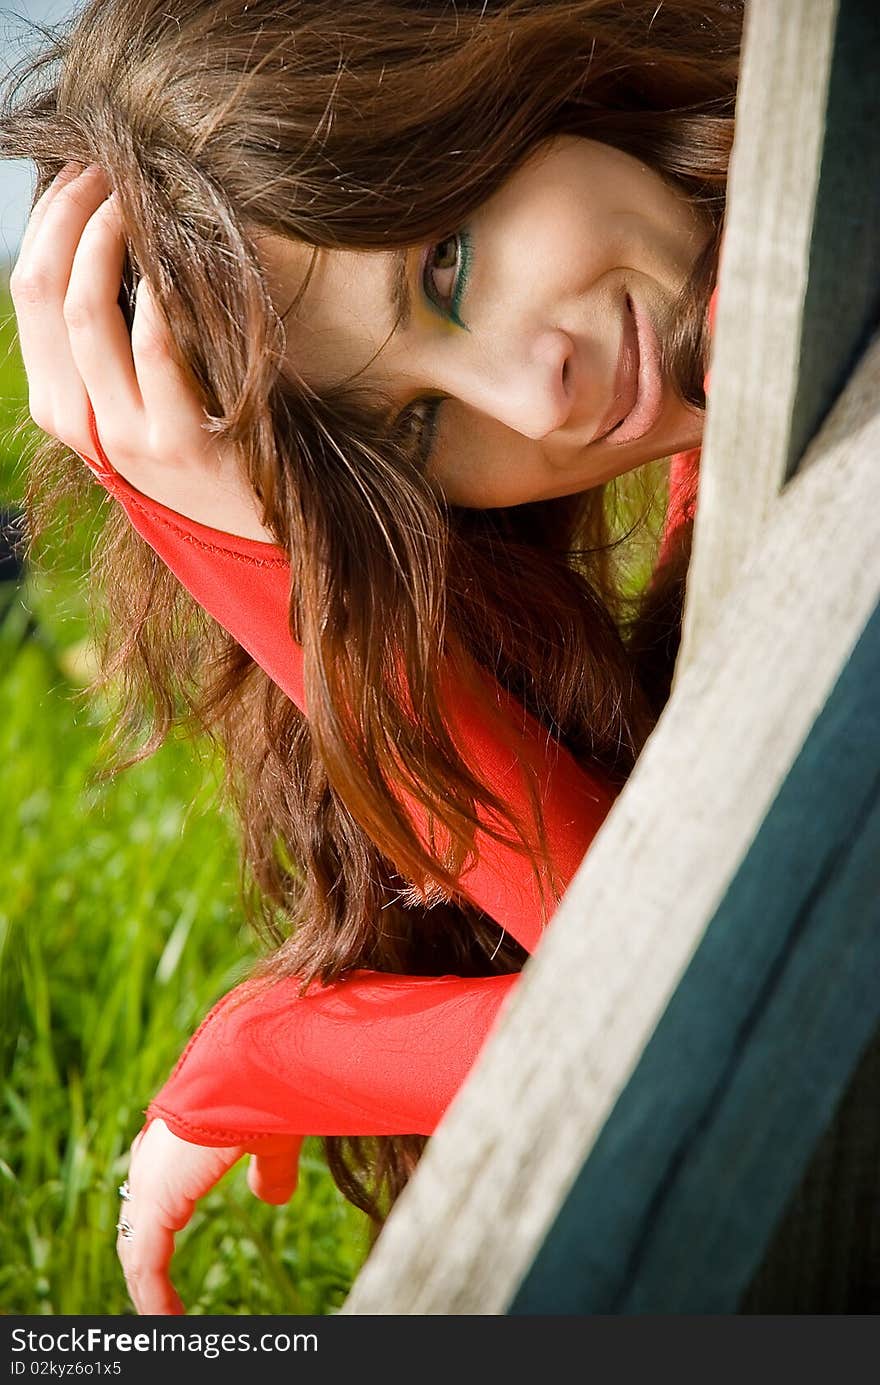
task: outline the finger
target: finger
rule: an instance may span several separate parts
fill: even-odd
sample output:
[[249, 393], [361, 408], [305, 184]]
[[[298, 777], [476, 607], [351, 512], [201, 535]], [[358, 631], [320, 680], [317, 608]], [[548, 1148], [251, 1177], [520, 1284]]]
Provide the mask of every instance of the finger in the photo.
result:
[[255, 1196], [270, 1204], [279, 1205], [288, 1202], [297, 1187], [299, 1160], [302, 1140], [298, 1140], [287, 1152], [253, 1155], [250, 1161], [247, 1177], [248, 1186]]
[[175, 1233], [189, 1222], [195, 1202], [182, 1198], [176, 1209], [177, 1214], [172, 1226], [164, 1206], [156, 1198], [140, 1190], [136, 1180], [134, 1186], [129, 1178], [130, 1193], [121, 1210], [120, 1221], [124, 1218], [131, 1229], [131, 1235], [119, 1234], [116, 1247], [129, 1293], [138, 1313], [182, 1314], [185, 1310], [170, 1278], [169, 1268], [175, 1247]]
[[136, 1134], [130, 1146], [129, 1155], [130, 1160], [134, 1157], [149, 1127], [150, 1122], [147, 1122]]
[[235, 533], [273, 542], [276, 538], [262, 523], [262, 509], [235, 447], [220, 441], [204, 427], [207, 417], [203, 395], [189, 365], [179, 359], [168, 321], [146, 276], [138, 282], [131, 337], [134, 366], [143, 405], [141, 436], [147, 440], [147, 457], [138, 457], [137, 472], [126, 477], [141, 490], [179, 512], [228, 531], [232, 514]]
[[105, 170], [98, 164], [91, 164], [76, 177], [65, 178], [47, 202], [28, 249], [27, 270], [38, 272], [47, 282], [56, 283], [65, 291], [73, 258], [84, 225], [110, 191]]
[[116, 458], [138, 439], [143, 403], [134, 367], [131, 342], [125, 317], [118, 303], [126, 247], [116, 200], [113, 194], [99, 205], [84, 227], [75, 252], [63, 309], [73, 360], [94, 410], [96, 425], [105, 450], [116, 465]]
[[130, 342], [137, 381], [153, 452], [162, 458], [173, 452], [189, 456], [204, 452], [212, 440], [202, 427], [206, 415], [196, 382], [190, 370], [176, 360], [174, 343], [166, 319], [157, 302], [150, 281], [144, 276], [138, 282]]
[[34, 421], [47, 432], [61, 438], [77, 451], [91, 451], [86, 391], [72, 356], [64, 313], [64, 303], [76, 248], [86, 222], [107, 194], [99, 170], [89, 169], [63, 186], [50, 200], [26, 260], [19, 263], [15, 284], [9, 283], [16, 310], [19, 342], [29, 386], [29, 408]]
[[69, 161], [55, 176], [33, 206], [19, 248], [18, 256], [12, 272], [14, 277], [17, 267], [27, 261], [29, 252], [50, 202], [55, 195], [63, 186], [77, 178], [82, 171], [82, 165], [75, 161]]
[[124, 1237], [121, 1232], [117, 1242], [117, 1250], [130, 1296], [139, 1314], [156, 1314], [163, 1315], [182, 1314], [185, 1309], [171, 1281], [168, 1270], [174, 1249], [174, 1233], [155, 1216], [155, 1210], [142, 1205], [140, 1211], [136, 1213], [133, 1200], [127, 1205], [126, 1216], [133, 1229], [131, 1237]]

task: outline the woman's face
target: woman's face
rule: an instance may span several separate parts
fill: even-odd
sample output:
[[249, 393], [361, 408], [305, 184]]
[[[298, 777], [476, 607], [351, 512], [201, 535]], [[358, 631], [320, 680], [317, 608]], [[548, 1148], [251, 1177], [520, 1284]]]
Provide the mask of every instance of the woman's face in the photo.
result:
[[[709, 221], [649, 168], [626, 153], [588, 139], [566, 135], [547, 141], [448, 240], [400, 251], [322, 251], [297, 312], [286, 317], [289, 363], [317, 392], [357, 374], [359, 384], [374, 382], [392, 396], [399, 428], [424, 440], [427, 472], [453, 504], [481, 508], [513, 505], [577, 492], [701, 441], [703, 415], [676, 400], [667, 380], [651, 380], [657, 345], [664, 340], [674, 302], [710, 232]], [[306, 245], [270, 235], [259, 244], [274, 302], [283, 313], [301, 283], [313, 251]], [[404, 292], [411, 303], [409, 319], [390, 334]], [[621, 428], [603, 436], [626, 413]]]

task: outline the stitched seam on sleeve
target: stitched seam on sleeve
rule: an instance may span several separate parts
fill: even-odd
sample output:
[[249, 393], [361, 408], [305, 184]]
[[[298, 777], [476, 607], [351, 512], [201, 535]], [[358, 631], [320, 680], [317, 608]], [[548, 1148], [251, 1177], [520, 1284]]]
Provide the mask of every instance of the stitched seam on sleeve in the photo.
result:
[[252, 1132], [239, 1129], [234, 1131], [224, 1129], [214, 1126], [199, 1125], [170, 1111], [154, 1101], [150, 1103], [147, 1109], [148, 1114], [153, 1113], [196, 1135], [206, 1135], [224, 1140], [235, 1146], [245, 1140], [250, 1141], [275, 1139], [280, 1134], [303, 1135], [307, 1132]]
[[[308, 1132], [299, 1131], [253, 1132], [238, 1130], [226, 1130], [220, 1127], [198, 1125], [169, 1111], [156, 1102], [151, 1102], [147, 1109], [147, 1116], [151, 1119], [158, 1117], [169, 1121], [195, 1135], [203, 1135], [224, 1140], [231, 1145], [238, 1145], [245, 1141], [276, 1140], [279, 1136], [308, 1137]], [[420, 1130], [407, 1130], [394, 1133], [401, 1134], [428, 1134], [433, 1133]]]
[[210, 543], [194, 536], [165, 516], [153, 510], [131, 495], [124, 497], [128, 503], [152, 520], [163, 524], [177, 534], [180, 538], [203, 551], [219, 554], [258, 568], [282, 568], [287, 566], [287, 559], [278, 557], [262, 559], [241, 552], [234, 548]]

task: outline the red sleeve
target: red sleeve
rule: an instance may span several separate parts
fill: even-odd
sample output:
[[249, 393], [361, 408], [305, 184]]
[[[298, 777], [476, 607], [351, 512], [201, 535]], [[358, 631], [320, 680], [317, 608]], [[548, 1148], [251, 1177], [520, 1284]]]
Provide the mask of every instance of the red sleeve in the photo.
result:
[[260, 994], [246, 999], [247, 982], [221, 999], [196, 1032], [171, 1075], [147, 1110], [147, 1120], [160, 1116], [179, 1138], [207, 1146], [246, 1144], [280, 1135], [334, 1135], [431, 1134], [466, 1076], [521, 973], [475, 978], [406, 976], [359, 971], [329, 986], [314, 985], [305, 996], [299, 996], [295, 979], [278, 980]]
[[[99, 462], [83, 458], [98, 480], [122, 504], [132, 524], [200, 604], [249, 652], [254, 659], [305, 713], [303, 655], [288, 629], [290, 566], [284, 550], [273, 544], [231, 535], [182, 516], [140, 493], [115, 470], [103, 452], [91, 410], [91, 432]], [[613, 802], [614, 792], [599, 774], [587, 772], [494, 678], [477, 671], [488, 701], [494, 702], [504, 715], [492, 717], [480, 699], [447, 676], [442, 688], [449, 729], [472, 771], [512, 807], [523, 822], [530, 822], [529, 802], [521, 766], [526, 762], [536, 769], [551, 856], [564, 881], [570, 880]], [[462, 893], [509, 931], [528, 951], [534, 950], [541, 933], [541, 903], [531, 867], [521, 855], [480, 830], [476, 834], [476, 862], [459, 879]], [[412, 800], [406, 805], [425, 845], [428, 841], [424, 811]]]

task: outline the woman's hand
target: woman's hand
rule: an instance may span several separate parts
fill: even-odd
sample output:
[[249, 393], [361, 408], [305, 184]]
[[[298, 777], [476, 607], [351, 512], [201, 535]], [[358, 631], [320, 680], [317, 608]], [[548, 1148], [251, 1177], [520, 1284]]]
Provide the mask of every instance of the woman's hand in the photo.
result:
[[234, 451], [204, 429], [206, 414], [193, 377], [173, 357], [169, 334], [146, 279], [140, 279], [131, 334], [118, 303], [125, 255], [125, 243], [117, 207], [100, 166], [92, 165], [82, 173], [75, 162], [66, 166], [34, 206], [10, 280], [22, 355], [29, 386], [29, 407], [34, 423], [81, 455], [95, 459], [87, 409], [90, 399], [102, 446], [112, 466], [138, 490], [183, 515], [227, 532], [272, 543], [274, 537], [260, 520], [260, 506]]
[[[128, 1180], [129, 1198], [121, 1204], [120, 1219], [132, 1228], [130, 1237], [119, 1231], [117, 1248], [131, 1299], [140, 1315], [180, 1315], [186, 1310], [171, 1282], [169, 1268], [174, 1249], [174, 1235], [189, 1222], [196, 1204], [247, 1151], [246, 1145], [210, 1149], [180, 1139], [171, 1132], [163, 1120], [155, 1118], [136, 1137], [132, 1145]], [[288, 1201], [296, 1188], [302, 1136], [279, 1136], [261, 1144], [261, 1150], [253, 1156], [248, 1173], [249, 1188], [263, 1201], [278, 1205]]]

